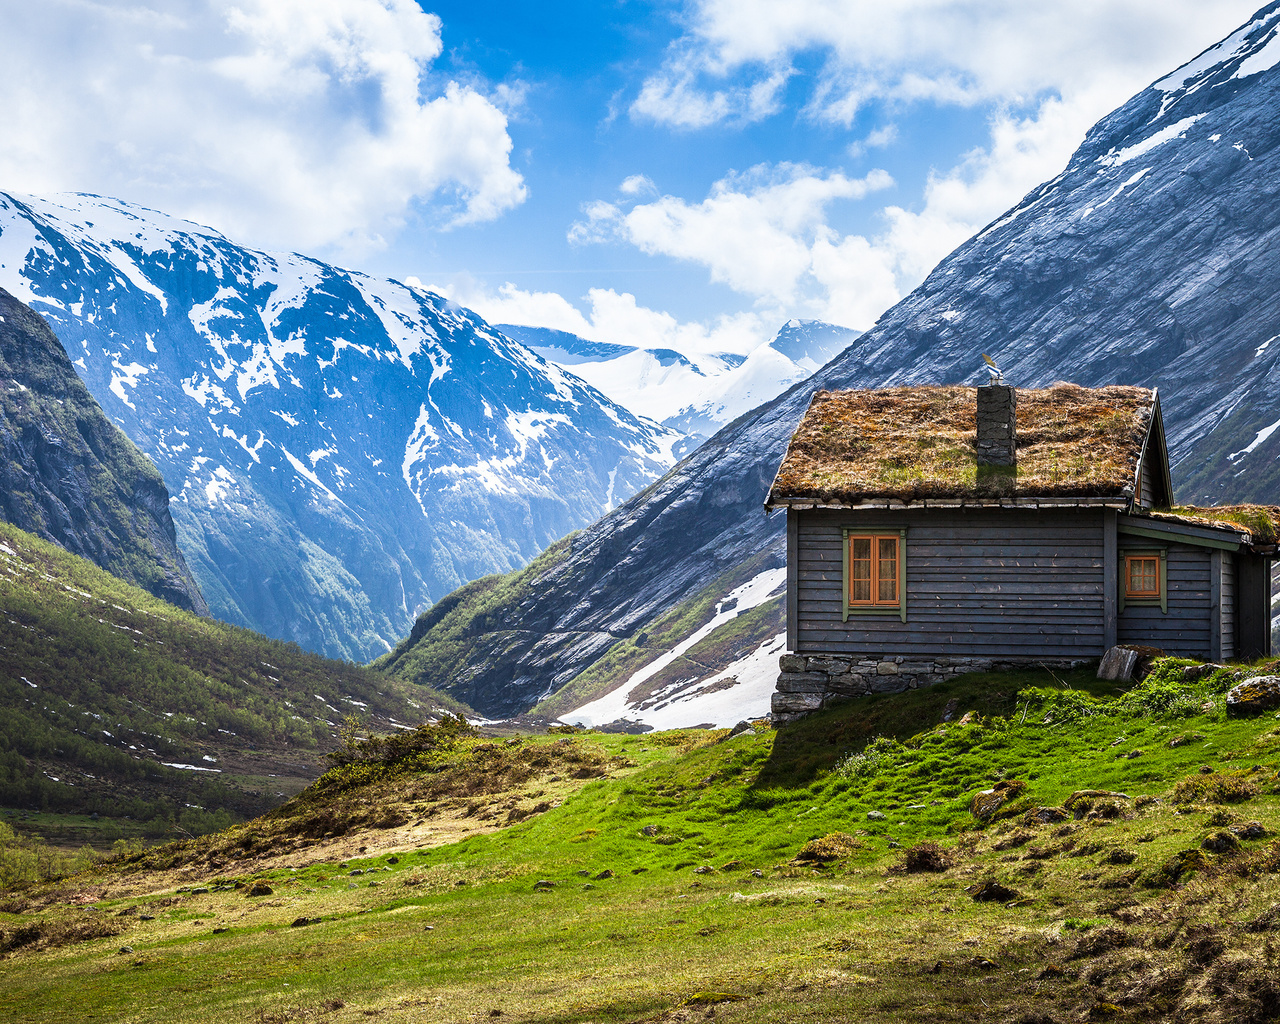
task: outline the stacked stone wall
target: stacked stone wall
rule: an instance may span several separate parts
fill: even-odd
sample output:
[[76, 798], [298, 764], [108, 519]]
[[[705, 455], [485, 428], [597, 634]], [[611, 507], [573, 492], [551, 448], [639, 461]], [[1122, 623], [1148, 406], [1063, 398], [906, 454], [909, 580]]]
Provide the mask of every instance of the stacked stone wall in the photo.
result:
[[1072, 669], [1093, 663], [1088, 659], [1004, 659], [961, 657], [936, 657], [929, 659], [909, 659], [902, 657], [863, 658], [839, 655], [812, 656], [788, 654], [779, 659], [780, 672], [772, 700], [772, 720], [776, 725], [796, 720], [835, 702], [877, 693], [895, 693], [931, 685], [971, 672], [1008, 671], [1031, 668]]

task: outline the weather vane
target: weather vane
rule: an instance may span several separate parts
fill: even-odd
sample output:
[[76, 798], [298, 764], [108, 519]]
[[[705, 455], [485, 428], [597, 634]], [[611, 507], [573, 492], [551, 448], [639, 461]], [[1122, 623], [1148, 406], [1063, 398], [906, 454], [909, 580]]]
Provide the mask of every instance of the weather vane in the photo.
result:
[[1004, 384], [1003, 373], [993, 359], [987, 354], [983, 352], [982, 357], [991, 375], [989, 385]]

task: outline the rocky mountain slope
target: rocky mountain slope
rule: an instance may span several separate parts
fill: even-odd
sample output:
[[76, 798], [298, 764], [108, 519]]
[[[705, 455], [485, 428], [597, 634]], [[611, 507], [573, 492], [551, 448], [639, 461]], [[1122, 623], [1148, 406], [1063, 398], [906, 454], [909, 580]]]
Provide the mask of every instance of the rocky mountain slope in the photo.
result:
[[[730, 353], [685, 354], [669, 349], [647, 349], [593, 342], [568, 333], [544, 328], [503, 325], [499, 328], [548, 360], [570, 370], [631, 411], [660, 421], [698, 441], [810, 375], [855, 339], [861, 332], [814, 320], [791, 319], [773, 339], [744, 356]], [[686, 442], [682, 449], [688, 452], [696, 445]]]
[[206, 615], [208, 608], [176, 544], [168, 492], [158, 470], [106, 416], [77, 375], [61, 344], [41, 317], [0, 288], [0, 518], [90, 560], [110, 572], [182, 608]]
[[[814, 389], [979, 380], [982, 352], [992, 353], [1016, 386], [1042, 386], [1062, 378], [1090, 386], [1123, 383], [1160, 387], [1178, 498], [1186, 502], [1275, 501], [1280, 479], [1280, 79], [1280, 4], [1272, 3], [1233, 35], [1133, 98], [1094, 127], [1064, 170], [943, 260], [924, 283], [816, 375], [722, 430], [655, 485], [568, 541], [562, 557], [516, 579], [511, 589], [537, 596], [473, 614], [464, 601], [455, 608], [454, 635], [466, 636], [469, 654], [435, 681], [494, 710], [530, 706], [575, 680], [593, 680], [560, 703], [585, 704], [631, 676], [634, 659], [618, 670], [608, 660], [619, 652], [642, 655], [635, 642], [659, 622], [684, 622], [684, 637], [712, 618], [715, 604], [752, 575], [782, 563], [782, 517], [765, 518], [760, 506], [792, 430]], [[688, 678], [705, 680], [725, 666], [718, 664]], [[430, 644], [437, 634], [428, 628], [418, 640]]]
[[424, 607], [472, 578], [517, 567], [562, 535], [592, 520], [667, 470], [679, 434], [633, 415], [438, 295], [337, 268], [303, 256], [260, 252], [238, 246], [213, 230], [114, 200], [76, 194], [39, 198], [0, 194], [0, 283], [46, 315], [102, 407], [157, 464], [174, 493], [173, 512], [179, 540], [215, 616], [335, 656], [363, 660], [386, 651]]

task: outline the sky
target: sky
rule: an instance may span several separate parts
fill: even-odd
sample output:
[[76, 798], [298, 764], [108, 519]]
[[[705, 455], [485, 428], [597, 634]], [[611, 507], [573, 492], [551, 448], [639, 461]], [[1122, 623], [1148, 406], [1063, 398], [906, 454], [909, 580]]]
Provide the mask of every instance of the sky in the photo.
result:
[[566, 329], [594, 340], [695, 352], [748, 352], [794, 316], [866, 329], [955, 246], [1061, 169], [1092, 123], [1247, 20], [1260, 0], [565, 0], [539, 3], [475, 0], [1, 0], [0, 190], [22, 193], [89, 192], [126, 199], [214, 227], [243, 245], [302, 253], [440, 291], [492, 321]]

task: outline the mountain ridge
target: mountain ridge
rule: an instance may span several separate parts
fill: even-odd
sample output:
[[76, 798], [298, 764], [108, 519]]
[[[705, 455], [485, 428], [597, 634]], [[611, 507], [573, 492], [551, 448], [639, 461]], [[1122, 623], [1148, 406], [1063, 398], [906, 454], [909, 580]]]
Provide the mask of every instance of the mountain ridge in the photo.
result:
[[124, 202], [79, 194], [40, 198], [0, 194], [0, 282], [44, 312], [102, 407], [155, 462], [171, 485], [178, 538], [213, 612], [220, 618], [339, 657], [365, 660], [384, 652], [409, 631], [416, 613], [469, 579], [521, 566], [549, 544], [650, 482], [672, 464], [679, 434], [635, 416], [441, 296], [294, 255], [243, 248], [215, 231]]

